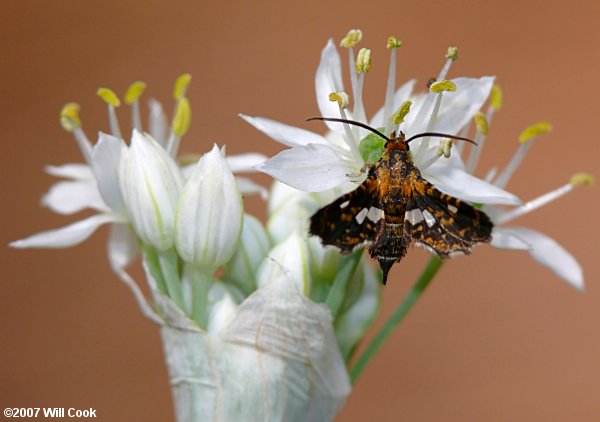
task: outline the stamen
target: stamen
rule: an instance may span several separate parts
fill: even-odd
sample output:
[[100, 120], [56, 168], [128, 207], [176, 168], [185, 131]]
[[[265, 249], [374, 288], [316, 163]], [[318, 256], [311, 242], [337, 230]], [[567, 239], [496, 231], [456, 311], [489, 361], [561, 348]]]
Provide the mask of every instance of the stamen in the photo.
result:
[[481, 112], [477, 112], [474, 117], [475, 122], [477, 130], [475, 141], [479, 146], [478, 148], [471, 148], [469, 158], [467, 165], [467, 173], [473, 174], [477, 166], [482, 149], [485, 143], [486, 138], [489, 130], [488, 121], [485, 115]]
[[503, 100], [503, 94], [501, 89], [499, 85], [495, 84], [494, 84], [492, 88], [490, 100], [490, 105], [495, 111], [499, 110], [502, 106]]
[[356, 71], [358, 75], [356, 90], [354, 93], [354, 115], [359, 121], [367, 121], [362, 98], [365, 74], [371, 69], [371, 50], [366, 48], [361, 48], [358, 53], [356, 64]]
[[[389, 36], [387, 44], [387, 47], [390, 51], [390, 59], [389, 72], [386, 90], [386, 94], [384, 106], [384, 119], [392, 113], [396, 81], [396, 67], [397, 55], [396, 50], [401, 47], [402, 41], [393, 36]], [[386, 123], [385, 129], [386, 133], [391, 131], [392, 127], [392, 121], [391, 117]]]
[[431, 85], [430, 87], [430, 91], [436, 93], [440, 93], [445, 91], [452, 92], [456, 91], [457, 88], [455, 83], [451, 81], [447, 80], [439, 80]]
[[166, 151], [174, 157], [177, 155], [180, 142], [182, 136], [186, 134], [190, 126], [191, 120], [191, 107], [188, 99], [184, 97], [177, 102], [175, 114], [172, 123], [172, 130], [168, 141]]
[[[430, 132], [433, 128], [437, 119], [441, 103], [443, 93], [447, 91], [449, 92], [453, 92], [457, 90], [456, 84], [451, 81], [445, 80], [440, 80], [434, 83], [430, 87], [430, 92], [437, 93], [435, 98], [435, 102], [431, 113], [429, 121], [426, 127], [426, 132]], [[419, 149], [416, 153], [419, 155], [423, 154], [429, 146], [429, 138], [424, 138], [420, 145]]]
[[186, 73], [179, 76], [176, 80], [174, 87], [173, 95], [175, 100], [178, 101], [184, 98], [187, 92], [187, 90], [191, 82], [191, 74]]
[[571, 178], [570, 182], [562, 186], [535, 199], [530, 201], [519, 207], [503, 214], [494, 222], [497, 224], [504, 224], [545, 205], [557, 199], [574, 190], [575, 187], [585, 185], [590, 186], [593, 182], [594, 179], [592, 175], [585, 173], [578, 173]]
[[347, 48], [351, 48], [357, 45], [362, 39], [363, 34], [361, 30], [359, 29], [351, 29], [347, 34], [341, 41], [340, 43], [340, 47]]
[[79, 104], [73, 102], [65, 104], [61, 110], [60, 119], [61, 126], [67, 131], [72, 133], [77, 143], [84, 158], [89, 165], [91, 163], [92, 153], [92, 145], [83, 131], [79, 114], [80, 108]]
[[543, 133], [549, 132], [551, 128], [550, 124], [545, 122], [540, 122], [529, 127], [523, 131], [519, 138], [520, 144], [511, 160], [495, 181], [494, 184], [502, 189], [506, 187], [512, 175], [522, 162], [528, 151], [531, 147], [536, 137]]
[[127, 90], [125, 96], [125, 100], [126, 104], [131, 105], [132, 109], [132, 126], [139, 131], [143, 130], [142, 129], [141, 119], [139, 107], [139, 98], [143, 93], [146, 88], [146, 84], [141, 81], [136, 81], [131, 84]]
[[390, 120], [396, 125], [400, 125], [404, 120], [406, 116], [410, 111], [411, 105], [412, 107], [412, 102], [408, 100], [404, 101], [395, 113], [394, 112], [390, 118]]
[[[345, 135], [345, 140], [354, 158], [358, 162], [363, 162], [362, 157], [358, 148], [357, 142], [355, 137], [348, 123], [343, 122], [344, 131], [346, 136]], [[341, 120], [347, 120], [347, 116], [345, 110], [347, 108], [349, 101], [349, 97], [347, 93], [343, 92], [335, 92], [329, 94], [329, 100], [333, 102], [337, 102], [339, 107], [340, 114]]]
[[458, 59], [458, 47], [454, 47], [450, 46], [452, 47], [448, 47], [446, 55], [446, 62], [440, 73], [437, 78], [438, 81], [445, 79], [453, 62]]
[[450, 158], [452, 145], [453, 145], [451, 140], [447, 139], [442, 139], [444, 140], [441, 140], [438, 147], [437, 154], [439, 157], [443, 156], [446, 158]]
[[106, 88], [99, 88], [97, 91], [97, 95], [108, 105], [109, 125], [110, 123], [111, 132], [114, 136], [118, 138], [122, 138], [120, 129], [115, 109], [121, 105], [120, 101], [118, 97], [115, 92], [110, 89]]

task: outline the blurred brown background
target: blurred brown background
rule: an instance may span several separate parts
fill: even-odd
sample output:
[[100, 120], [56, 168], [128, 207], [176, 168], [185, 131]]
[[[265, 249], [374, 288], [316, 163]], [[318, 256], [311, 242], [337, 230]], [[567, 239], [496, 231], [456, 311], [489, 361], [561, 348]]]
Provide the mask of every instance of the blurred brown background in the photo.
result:
[[[459, 45], [460, 55], [449, 76], [496, 75], [505, 93], [504, 108], [496, 115], [480, 169], [507, 162], [516, 148], [516, 138], [524, 127], [540, 119], [554, 123], [554, 131], [538, 141], [508, 188], [527, 200], [565, 183], [575, 171], [598, 172], [598, 90], [600, 4], [595, 1], [422, 1], [368, 2], [364, 1], [294, 2], [23, 1], [3, 0], [0, 6], [0, 137], [2, 144], [2, 230], [0, 244], [74, 221], [78, 218], [58, 216], [39, 206], [39, 198], [54, 180], [43, 172], [44, 165], [81, 161], [77, 146], [58, 124], [58, 113], [64, 102], [78, 100], [88, 134], [108, 129], [104, 106], [95, 96], [97, 86], [109, 86], [121, 94], [130, 82], [139, 78], [149, 83], [146, 97], [153, 96], [170, 105], [172, 81], [182, 71], [194, 74], [190, 94], [193, 110], [192, 128], [183, 145], [183, 151], [207, 151], [214, 141], [227, 144], [230, 154], [258, 150], [271, 155], [283, 148], [238, 119], [237, 112], [266, 116], [317, 131], [303, 119], [318, 112], [314, 97], [314, 74], [322, 48], [330, 36], [338, 43], [349, 28], [359, 27], [366, 34], [362, 45], [373, 48], [374, 64], [367, 81], [366, 102], [371, 114], [382, 101], [388, 61], [385, 43], [388, 35], [395, 35], [406, 42], [399, 55], [399, 80], [418, 78], [420, 88], [440, 70], [447, 45]], [[598, 188], [583, 189], [517, 222], [552, 235], [578, 258], [585, 271], [587, 290], [582, 295], [524, 254], [481, 247], [470, 257], [449, 263], [355, 388], [339, 421], [587, 421], [600, 419], [600, 296], [598, 261]], [[172, 421], [170, 393], [157, 329], [142, 317], [130, 294], [109, 270], [104, 249], [106, 232], [102, 230], [85, 243], [69, 250], [12, 250], [5, 246], [1, 249], [0, 398], [1, 407], [49, 406], [95, 408], [101, 421]], [[424, 251], [415, 249], [393, 273], [385, 293], [381, 320], [391, 313], [428, 258]], [[264, 217], [264, 205], [252, 199], [249, 210]]]

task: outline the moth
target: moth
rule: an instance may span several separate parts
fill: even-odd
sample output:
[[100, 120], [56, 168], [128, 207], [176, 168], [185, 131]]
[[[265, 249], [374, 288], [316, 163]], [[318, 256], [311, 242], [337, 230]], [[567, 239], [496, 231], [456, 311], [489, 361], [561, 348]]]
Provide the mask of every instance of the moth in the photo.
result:
[[440, 133], [422, 133], [407, 139], [402, 132], [392, 134], [389, 138], [375, 129], [361, 123], [344, 119], [317, 117], [308, 120], [325, 120], [349, 123], [370, 130], [385, 139], [385, 149], [380, 159], [370, 167], [367, 177], [356, 189], [342, 196], [319, 210], [310, 218], [309, 233], [319, 237], [324, 245], [332, 245], [340, 249], [342, 253], [349, 253], [358, 248], [366, 246], [371, 257], [377, 259], [383, 274], [383, 284], [387, 282], [388, 274], [393, 265], [404, 257], [409, 247], [414, 244], [421, 246], [443, 258], [447, 258], [459, 254], [469, 254], [475, 244], [490, 242], [493, 224], [487, 215], [468, 204], [452, 196], [442, 193], [424, 178], [411, 159], [409, 144], [414, 139], [429, 136], [437, 136], [475, 143], [469, 139]]

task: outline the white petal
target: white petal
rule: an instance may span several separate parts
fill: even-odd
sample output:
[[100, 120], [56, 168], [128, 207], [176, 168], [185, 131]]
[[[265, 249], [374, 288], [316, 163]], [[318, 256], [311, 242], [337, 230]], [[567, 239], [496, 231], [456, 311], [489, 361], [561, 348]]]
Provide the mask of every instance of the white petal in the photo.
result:
[[117, 271], [127, 267], [136, 257], [138, 250], [137, 241], [131, 227], [127, 224], [111, 224], [107, 248], [109, 260], [113, 269]]
[[293, 147], [300, 146], [304, 146], [308, 144], [326, 144], [327, 142], [321, 135], [296, 127], [285, 124], [269, 119], [261, 117], [253, 117], [242, 114], [239, 114], [240, 117], [259, 130], [276, 141], [287, 146]]
[[[342, 75], [340, 57], [331, 38], [328, 42], [322, 51], [321, 58], [316, 74], [315, 86], [317, 103], [322, 116], [327, 117], [339, 117], [339, 107], [337, 102], [329, 101], [329, 94], [336, 92], [343, 91]], [[343, 133], [343, 128], [342, 124], [336, 123], [324, 122], [331, 129]]]
[[515, 231], [509, 228], [505, 228], [500, 226], [494, 226], [492, 233], [492, 241], [489, 243], [494, 247], [501, 249], [531, 250], [532, 246], [529, 243], [525, 242]]
[[94, 180], [89, 180], [83, 181], [80, 180], [76, 181], [64, 181], [53, 184], [45, 195], [41, 199], [42, 205], [46, 206], [56, 213], [67, 215], [76, 213], [87, 208], [91, 208], [100, 211], [110, 211], [109, 207], [105, 204], [100, 195]]
[[513, 227], [512, 230], [521, 238], [532, 246], [529, 253], [536, 261], [552, 270], [556, 274], [560, 277], [579, 290], [583, 291], [584, 287], [583, 273], [580, 266], [574, 257], [553, 239], [539, 232], [530, 229], [519, 227]]
[[308, 250], [304, 239], [296, 229], [287, 239], [275, 246], [264, 260], [258, 271], [257, 284], [259, 287], [283, 276], [294, 281], [298, 289], [306, 295], [310, 293], [311, 277], [309, 263]]
[[92, 168], [96, 179], [99, 192], [107, 205], [114, 211], [120, 213], [125, 213], [126, 207], [121, 192], [119, 181], [119, 167], [121, 158], [126, 150], [126, 145], [122, 140], [113, 136], [102, 133], [100, 133], [98, 142], [94, 146], [92, 150]]
[[297, 189], [309, 192], [320, 192], [334, 187], [350, 180], [348, 175], [358, 171], [350, 162], [343, 160], [333, 148], [323, 145], [310, 144], [305, 147], [298, 147], [283, 151], [268, 160], [263, 164], [258, 166], [257, 169], [272, 176], [282, 182]]
[[248, 178], [241, 177], [237, 176], [236, 180], [239, 190], [243, 194], [259, 194], [264, 201], [268, 198], [268, 190], [261, 185]]
[[93, 180], [94, 178], [93, 173], [88, 165], [84, 164], [74, 163], [57, 166], [49, 165], [45, 167], [46, 172], [51, 175], [57, 177], [67, 178], [79, 180]]
[[30, 237], [12, 242], [10, 246], [16, 248], [64, 248], [76, 245], [87, 239], [100, 225], [111, 222], [116, 221], [116, 217], [112, 215], [102, 214], [98, 214], [59, 229], [41, 232]]
[[214, 270], [231, 258], [236, 249], [241, 232], [243, 217], [243, 204], [235, 179], [218, 147], [214, 145], [213, 149], [200, 159], [194, 171], [186, 183], [178, 200], [175, 219], [175, 245], [180, 256], [187, 262], [192, 263], [200, 268]]
[[[395, 113], [399, 107], [404, 101], [409, 100], [415, 85], [416, 80], [412, 79], [405, 83], [398, 89], [394, 95], [393, 105], [392, 109], [392, 113]], [[384, 117], [383, 115], [384, 111], [384, 107], [381, 107], [375, 114], [371, 120], [370, 125], [375, 128], [379, 128], [384, 126]], [[388, 120], [390, 116], [385, 116]]]
[[154, 99], [150, 99], [148, 102], [149, 110], [149, 132], [152, 137], [159, 142], [162, 146], [166, 146], [166, 142], [168, 138], [167, 131], [168, 126], [167, 119], [162, 106], [160, 102]]
[[226, 156], [226, 160], [228, 165], [232, 172], [254, 172], [255, 168], [254, 167], [263, 162], [267, 160], [267, 156], [257, 153], [245, 153], [247, 154], [232, 155]]
[[518, 205], [522, 203], [516, 196], [489, 183], [477, 178], [458, 168], [444, 164], [441, 158], [438, 162], [428, 168], [424, 176], [428, 181], [434, 184], [436, 188], [445, 193], [470, 202], [485, 204], [497, 204]]

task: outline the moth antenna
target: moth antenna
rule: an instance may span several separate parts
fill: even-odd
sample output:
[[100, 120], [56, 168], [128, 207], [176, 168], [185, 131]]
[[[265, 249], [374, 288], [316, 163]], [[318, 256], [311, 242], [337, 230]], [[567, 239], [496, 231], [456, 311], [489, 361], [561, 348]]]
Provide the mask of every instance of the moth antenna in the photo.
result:
[[465, 141], [477, 146], [477, 143], [472, 140], [468, 138], [453, 135], [441, 133], [431, 132], [424, 132], [426, 133], [421, 133], [413, 136], [404, 142], [408, 144], [411, 141], [418, 138], [425, 137], [435, 136], [436, 137], [443, 137], [452, 139]]
[[317, 116], [319, 117], [311, 117], [305, 120], [310, 121], [316, 120], [336, 122], [345, 123], [361, 127], [370, 131], [376, 134], [384, 139], [388, 142], [390, 142], [390, 138], [389, 138], [379, 131], [363, 123], [356, 121], [345, 119], [339, 118], [323, 117]]

